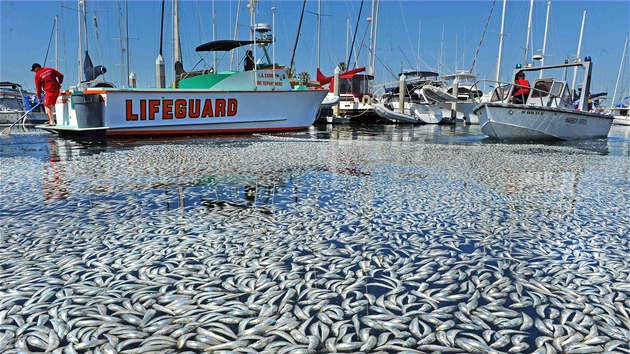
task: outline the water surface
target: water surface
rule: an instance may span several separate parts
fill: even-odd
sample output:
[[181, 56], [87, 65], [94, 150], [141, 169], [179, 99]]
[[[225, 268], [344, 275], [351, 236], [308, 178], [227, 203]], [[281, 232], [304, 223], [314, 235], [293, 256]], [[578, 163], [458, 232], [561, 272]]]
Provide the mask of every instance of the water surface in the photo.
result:
[[297, 133], [81, 142], [33, 130], [15, 130], [0, 139], [0, 195], [0, 352], [70, 348], [78, 352], [202, 352], [247, 348], [252, 352], [552, 352], [630, 352], [630, 267], [628, 263], [630, 212], [630, 128], [615, 125], [608, 139], [550, 143], [506, 143], [484, 138], [477, 126], [322, 125]]

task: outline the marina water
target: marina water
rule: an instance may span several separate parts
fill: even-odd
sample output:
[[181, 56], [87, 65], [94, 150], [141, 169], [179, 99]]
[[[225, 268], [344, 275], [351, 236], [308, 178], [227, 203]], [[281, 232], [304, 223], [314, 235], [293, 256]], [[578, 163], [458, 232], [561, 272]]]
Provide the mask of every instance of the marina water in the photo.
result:
[[35, 351], [92, 353], [189, 352], [225, 352], [247, 347], [248, 352], [287, 353], [365, 352], [370, 353], [493, 352], [630, 352], [630, 261], [630, 127], [614, 126], [608, 139], [550, 143], [507, 143], [485, 138], [478, 126], [320, 125], [298, 133], [231, 136], [113, 140], [90, 142], [68, 140], [35, 130], [12, 129], [10, 136], [0, 138], [0, 280], [0, 353]]

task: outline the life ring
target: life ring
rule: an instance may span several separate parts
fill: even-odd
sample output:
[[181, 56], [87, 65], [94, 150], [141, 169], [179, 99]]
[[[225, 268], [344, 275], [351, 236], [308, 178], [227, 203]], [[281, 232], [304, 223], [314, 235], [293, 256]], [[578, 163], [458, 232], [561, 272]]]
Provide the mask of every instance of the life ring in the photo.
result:
[[372, 103], [372, 100], [370, 96], [368, 95], [364, 95], [361, 100], [361, 103], [364, 105], [368, 105]]

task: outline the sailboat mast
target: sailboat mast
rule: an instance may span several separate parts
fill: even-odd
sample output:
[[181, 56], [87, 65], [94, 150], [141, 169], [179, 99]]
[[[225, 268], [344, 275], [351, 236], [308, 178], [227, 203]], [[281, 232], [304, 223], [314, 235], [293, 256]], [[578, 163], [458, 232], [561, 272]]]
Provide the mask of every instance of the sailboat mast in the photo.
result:
[[318, 4], [317, 23], [317, 67], [319, 70], [320, 66], [320, 58], [321, 54], [320, 52], [321, 32], [321, 0], [318, 0]]
[[[544, 36], [543, 45], [542, 51], [541, 66], [545, 66], [546, 50], [547, 34], [548, 30], [548, 26], [550, 10], [550, 1], [548, 1], [547, 5], [546, 20]], [[543, 74], [544, 70], [540, 70], [539, 77], [539, 78], [543, 78]]]
[[[356, 35], [358, 30], [358, 26], [360, 21], [361, 16], [364, 3], [364, 0], [361, 0], [361, 3], [358, 16], [357, 21], [354, 32], [351, 46], [350, 47], [350, 54], [348, 57], [347, 63], [346, 65], [347, 69], [350, 69], [350, 63], [353, 51], [354, 44], [356, 39]], [[355, 62], [356, 64], [356, 59]]]
[[374, 25], [374, 39], [372, 44], [371, 51], [372, 70], [370, 74], [371, 75], [375, 75], [376, 55], [377, 38], [378, 30], [379, 9], [380, 5], [380, 0], [374, 0], [376, 3], [375, 9], [376, 7], [374, 18], [373, 16], [372, 22]]
[[[241, 7], [241, 0], [237, 0], [236, 21], [235, 19], [234, 35], [233, 39], [236, 40], [238, 39], [239, 19]], [[234, 68], [235, 55], [235, 51], [230, 51], [230, 70], [233, 70]]]
[[347, 19], [346, 34], [346, 57], [350, 56], [349, 55], [349, 42], [351, 27], [350, 18]]
[[128, 16], [128, 0], [125, 0], [125, 39], [126, 61], [126, 78], [128, 83], [128, 87], [132, 87], [129, 83], [130, 71], [129, 66], [130, 68], [129, 61], [130, 63], [129, 44], [129, 40], [128, 29], [129, 25]]
[[502, 52], [503, 44], [504, 30], [505, 20], [506, 4], [506, 0], [503, 0], [503, 4], [502, 17], [501, 23], [500, 38], [498, 55], [497, 60], [496, 70], [495, 81], [499, 83]]
[[175, 64], [172, 69], [173, 71], [173, 76], [174, 80], [172, 81], [177, 81], [176, 76], [175, 68], [178, 64], [181, 65], [180, 41], [179, 26], [179, 13], [178, 0], [173, 0], [173, 59]]
[[121, 23], [122, 14], [121, 12], [122, 10], [120, 4], [120, 0], [116, 0], [116, 6], [118, 13], [118, 24], [119, 34], [120, 38], [118, 38], [120, 41], [120, 76], [121, 74], [120, 81], [120, 85], [124, 87], [125, 78], [124, 59], [124, 54], [125, 50], [123, 44], [122, 32]]
[[158, 57], [157, 57], [155, 62], [156, 68], [156, 88], [166, 88], [165, 67], [164, 61], [162, 56], [163, 42], [164, 17], [165, 9], [165, 0], [162, 0], [161, 9], [161, 15], [160, 38], [160, 44]]
[[371, 76], [373, 71], [372, 62], [373, 40], [374, 30], [374, 25], [373, 20], [374, 22], [375, 8], [375, 0], [372, 0], [371, 15], [368, 19], [368, 20], [370, 27], [369, 48], [368, 72]]
[[85, 4], [84, 0], [78, 0], [78, 37], [79, 39], [78, 58], [79, 63], [78, 68], [78, 81], [80, 82], [82, 81], [83, 61], [83, 43], [82, 36], [83, 38], [82, 22], [83, 20], [82, 13], [84, 10], [84, 4]]
[[[585, 21], [587, 11], [583, 11], [583, 16], [581, 28], [576, 57], [576, 60], [580, 60], [580, 55], [582, 40]], [[571, 89], [572, 96], [575, 89], [575, 87], [577, 72], [577, 67], [574, 67], [573, 78]]]
[[293, 75], [294, 68], [293, 65], [298, 43], [298, 42], [300, 35], [303, 18], [306, 4], [306, 0], [304, 0], [303, 4], [300, 18], [298, 26], [297, 34], [294, 46], [292, 55], [289, 66], [290, 71]]
[[[216, 41], [217, 26], [216, 19], [215, 2], [216, 1], [212, 0], [212, 13], [213, 33], [213, 41]], [[215, 50], [213, 53], [213, 70], [217, 71], [217, 54]]]
[[526, 42], [524, 56], [523, 66], [526, 67], [528, 66], [528, 52], [531, 33], [532, 21], [533, 10], [534, 0], [530, 0], [530, 5], [528, 22]]
[[55, 69], [58, 70], [58, 61], [59, 63], [58, 56], [58, 15], [55, 15]]
[[616, 97], [617, 93], [617, 90], [622, 72], [624, 62], [628, 43], [628, 34], [626, 34], [626, 37], [620, 65], [618, 75], [616, 82], [614, 91], [611, 104], [614, 107]]

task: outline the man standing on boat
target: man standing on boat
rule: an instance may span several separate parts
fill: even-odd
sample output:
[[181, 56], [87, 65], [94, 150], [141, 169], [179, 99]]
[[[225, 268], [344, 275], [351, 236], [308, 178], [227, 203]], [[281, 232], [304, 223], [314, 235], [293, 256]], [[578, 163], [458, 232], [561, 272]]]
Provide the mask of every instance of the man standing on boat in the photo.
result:
[[517, 104], [525, 104], [530, 91], [530, 85], [529, 81], [525, 79], [525, 73], [521, 71], [517, 73], [515, 80], [516, 87], [513, 95], [513, 102]]
[[54, 126], [55, 124], [53, 114], [54, 110], [54, 106], [60, 93], [61, 85], [63, 82], [64, 76], [58, 71], [52, 68], [42, 68], [40, 64], [34, 63], [31, 71], [35, 72], [35, 77], [34, 77], [36, 89], [37, 100], [41, 103], [42, 91], [45, 93], [44, 104], [46, 112], [49, 118], [49, 122], [45, 125]]
[[244, 61], [244, 70], [247, 71], [253, 70], [255, 65], [252, 51], [247, 49], [246, 54]]

